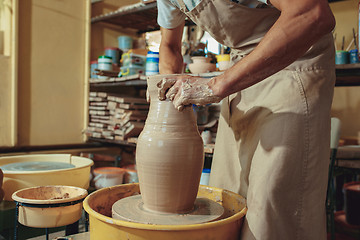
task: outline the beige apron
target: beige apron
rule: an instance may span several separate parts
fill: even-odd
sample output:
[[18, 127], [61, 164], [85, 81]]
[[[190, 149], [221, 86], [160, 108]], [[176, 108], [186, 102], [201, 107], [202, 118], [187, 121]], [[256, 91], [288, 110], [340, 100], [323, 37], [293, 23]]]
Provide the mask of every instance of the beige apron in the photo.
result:
[[[330, 113], [335, 77], [334, 53], [332, 36], [328, 34], [310, 48], [306, 54], [288, 67], [261, 82], [223, 100], [210, 179], [210, 185], [234, 191], [247, 198], [248, 211], [241, 235], [242, 239], [299, 240], [326, 239], [325, 200], [329, 159]], [[232, 48], [232, 61], [236, 62], [251, 52], [279, 16], [279, 11], [274, 8], [251, 9], [227, 0], [203, 0], [189, 13], [182, 0], [178, 0], [182, 11], [201, 28], [207, 31], [219, 42]]]

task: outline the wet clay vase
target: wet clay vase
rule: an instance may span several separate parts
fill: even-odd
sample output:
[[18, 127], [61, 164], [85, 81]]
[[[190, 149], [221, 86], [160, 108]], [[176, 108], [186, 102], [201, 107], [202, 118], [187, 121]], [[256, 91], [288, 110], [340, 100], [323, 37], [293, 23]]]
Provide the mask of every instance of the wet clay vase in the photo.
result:
[[148, 77], [147, 81], [148, 85], [148, 91], [150, 95], [150, 107], [144, 128], [138, 139], [136, 151], [136, 161], [141, 194], [143, 202], [143, 209], [163, 213], [186, 213], [193, 209], [198, 190], [203, 165], [204, 157], [203, 142], [197, 128], [196, 119], [195, 115], [191, 107], [185, 107], [183, 111], [179, 112], [169, 100], [160, 101], [158, 98], [158, 92], [157, 83], [166, 76], [168, 77], [172, 75], [155, 75]]

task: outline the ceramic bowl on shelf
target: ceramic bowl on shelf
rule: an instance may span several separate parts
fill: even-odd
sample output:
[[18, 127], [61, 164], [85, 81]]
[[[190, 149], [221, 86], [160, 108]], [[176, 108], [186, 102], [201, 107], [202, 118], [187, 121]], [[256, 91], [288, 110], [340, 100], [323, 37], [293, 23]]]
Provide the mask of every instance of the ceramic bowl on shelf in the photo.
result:
[[204, 56], [193, 56], [195, 57], [191, 57], [191, 59], [193, 62], [194, 63], [210, 63], [211, 59], [212, 58], [208, 58]]
[[218, 67], [220, 71], [224, 71], [230, 67], [231, 65], [230, 61], [221, 61], [223, 62], [218, 62]]
[[216, 64], [205, 62], [198, 62], [196, 63], [192, 63], [188, 66], [191, 73], [196, 74], [202, 73], [213, 72], [216, 70]]

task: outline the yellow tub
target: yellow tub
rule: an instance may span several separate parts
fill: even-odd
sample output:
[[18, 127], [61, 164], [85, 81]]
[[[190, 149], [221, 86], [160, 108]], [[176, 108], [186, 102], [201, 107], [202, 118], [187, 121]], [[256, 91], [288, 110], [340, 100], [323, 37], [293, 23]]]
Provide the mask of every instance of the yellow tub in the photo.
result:
[[58, 186], [43, 186], [27, 188], [16, 191], [12, 196], [13, 200], [19, 203], [18, 222], [26, 226], [38, 228], [50, 228], [69, 225], [79, 220], [82, 212], [82, 201], [87, 195], [87, 190], [77, 187], [56, 185]]
[[13, 193], [20, 189], [38, 186], [53, 185], [60, 185], [73, 186], [88, 189], [90, 180], [90, 169], [94, 162], [90, 159], [76, 156], [72, 156], [69, 154], [35, 154], [33, 155], [26, 155], [6, 157], [0, 157], [0, 167], [7, 164], [22, 162], [46, 161], [47, 162], [52, 161], [56, 162], [69, 163], [75, 166], [74, 168], [39, 171], [8, 171], [4, 170], [3, 189], [5, 193], [4, 199], [8, 201], [12, 201], [11, 197]]
[[205, 186], [200, 186], [198, 194], [198, 197], [204, 197], [220, 203], [225, 208], [225, 216], [223, 219], [208, 223], [188, 225], [153, 225], [129, 222], [111, 218], [112, 205], [118, 200], [125, 197], [131, 196], [140, 192], [138, 183], [133, 183], [100, 189], [86, 197], [83, 204], [85, 211], [89, 214], [90, 226], [90, 240], [105, 239], [112, 239], [149, 240], [153, 239], [160, 240], [183, 240], [189, 239], [206, 240], [210, 239], [215, 240], [224, 240], [239, 239], [240, 229], [243, 222], [243, 218], [247, 210], [245, 199], [239, 195], [229, 191], [217, 188]]

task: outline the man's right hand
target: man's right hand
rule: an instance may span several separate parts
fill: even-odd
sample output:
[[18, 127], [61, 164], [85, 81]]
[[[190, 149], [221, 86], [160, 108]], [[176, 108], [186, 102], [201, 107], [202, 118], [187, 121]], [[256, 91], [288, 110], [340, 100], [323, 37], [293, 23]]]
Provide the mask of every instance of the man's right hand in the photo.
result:
[[211, 87], [211, 83], [214, 78], [204, 78], [195, 76], [185, 75], [178, 75], [171, 77], [166, 77], [158, 83], [159, 92], [158, 96], [160, 100], [165, 100], [166, 98], [172, 101], [176, 109], [180, 111], [187, 105], [193, 104], [198, 105], [204, 105], [221, 101], [220, 97], [215, 95]]

